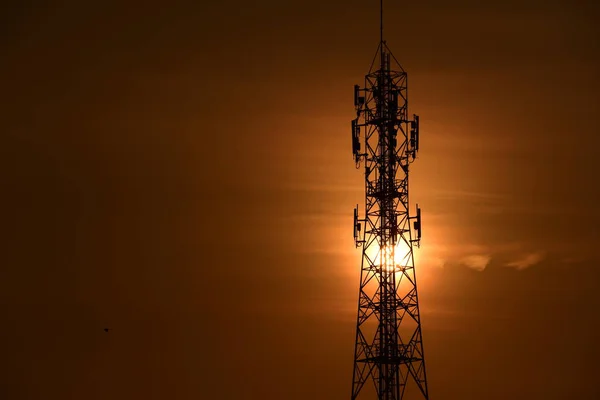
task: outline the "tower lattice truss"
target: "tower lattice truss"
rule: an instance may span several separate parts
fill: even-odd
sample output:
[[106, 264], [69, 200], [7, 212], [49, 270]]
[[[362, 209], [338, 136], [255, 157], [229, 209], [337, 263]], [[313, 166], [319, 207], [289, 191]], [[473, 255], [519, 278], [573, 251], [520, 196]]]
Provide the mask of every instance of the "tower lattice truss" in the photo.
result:
[[413, 246], [419, 246], [421, 235], [421, 213], [417, 205], [415, 217], [409, 216], [409, 166], [415, 160], [419, 145], [419, 116], [408, 119], [407, 75], [382, 39], [363, 87], [355, 86], [354, 100], [358, 117], [352, 121], [352, 144], [354, 158], [358, 169], [363, 163], [365, 174], [365, 207], [364, 218], [359, 218], [358, 205], [354, 211], [354, 236], [357, 247], [362, 247], [362, 255], [352, 390], [352, 399], [429, 399], [427, 384], [413, 251]]

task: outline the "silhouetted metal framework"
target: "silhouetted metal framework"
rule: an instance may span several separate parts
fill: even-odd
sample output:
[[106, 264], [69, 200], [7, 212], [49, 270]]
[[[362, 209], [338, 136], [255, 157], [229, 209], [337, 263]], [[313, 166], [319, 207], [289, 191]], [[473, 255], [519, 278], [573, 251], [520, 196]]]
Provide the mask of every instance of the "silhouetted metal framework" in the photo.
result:
[[429, 398], [427, 384], [413, 251], [413, 245], [418, 246], [421, 238], [421, 214], [417, 205], [415, 217], [409, 217], [409, 188], [408, 184], [409, 166], [415, 159], [419, 146], [419, 118], [415, 115], [408, 120], [407, 75], [382, 39], [363, 87], [355, 86], [354, 100], [358, 117], [352, 123], [352, 147], [357, 168], [364, 163], [366, 200], [364, 218], [359, 219], [358, 205], [354, 212], [354, 235], [357, 247], [362, 247], [362, 256], [352, 391], [352, 399], [376, 399]]

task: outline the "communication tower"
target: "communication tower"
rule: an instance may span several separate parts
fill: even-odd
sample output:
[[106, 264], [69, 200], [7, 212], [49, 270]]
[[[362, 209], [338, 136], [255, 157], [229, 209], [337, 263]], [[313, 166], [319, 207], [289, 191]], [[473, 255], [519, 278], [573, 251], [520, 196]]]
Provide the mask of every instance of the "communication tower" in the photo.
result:
[[363, 218], [359, 217], [358, 204], [354, 211], [354, 235], [356, 246], [362, 248], [361, 270], [355, 345], [352, 391], [351, 399], [380, 400], [417, 399], [429, 399], [426, 375], [413, 250], [413, 246], [419, 246], [421, 237], [421, 211], [417, 204], [415, 216], [409, 216], [409, 166], [415, 160], [419, 147], [419, 117], [415, 115], [410, 120], [408, 115], [407, 74], [393, 55], [383, 38], [383, 1], [380, 0], [381, 19], [380, 42], [363, 87], [354, 86], [354, 100], [357, 116], [352, 122], [352, 151], [357, 168], [364, 163], [365, 179], [365, 209]]

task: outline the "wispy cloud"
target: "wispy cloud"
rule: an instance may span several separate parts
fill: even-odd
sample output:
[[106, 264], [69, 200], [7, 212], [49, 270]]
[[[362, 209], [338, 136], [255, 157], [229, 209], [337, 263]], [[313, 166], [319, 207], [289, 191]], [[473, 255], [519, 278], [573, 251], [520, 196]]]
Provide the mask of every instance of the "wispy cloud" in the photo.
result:
[[313, 192], [340, 192], [361, 193], [365, 189], [359, 184], [345, 184], [347, 185], [339, 184], [330, 184], [310, 182], [297, 182], [285, 183], [283, 185], [286, 190], [298, 191]]
[[526, 254], [519, 258], [514, 261], [507, 263], [506, 266], [516, 268], [517, 270], [521, 270], [537, 264], [543, 260], [546, 255], [542, 252], [535, 252], [533, 253]]
[[478, 271], [483, 271], [491, 261], [491, 255], [487, 254], [474, 254], [461, 258], [460, 263], [470, 268], [474, 269]]
[[486, 192], [463, 191], [459, 190], [435, 190], [431, 193], [439, 198], [446, 200], [494, 200], [501, 201], [510, 199], [506, 195], [502, 194]]
[[575, 264], [582, 263], [589, 260], [589, 258], [583, 255], [569, 255], [571, 256], [566, 256], [561, 259], [560, 260], [561, 263], [568, 264]]
[[474, 244], [463, 244], [450, 246], [439, 244], [430, 247], [423, 261], [430, 266], [434, 266], [443, 267], [447, 265], [462, 265], [477, 271], [483, 271], [492, 264], [497, 265], [502, 265], [513, 268], [517, 270], [522, 270], [532, 266], [538, 264], [548, 257], [548, 253], [546, 251], [531, 249], [526, 249], [522, 244], [516, 243], [506, 243], [487, 246], [473, 243]]

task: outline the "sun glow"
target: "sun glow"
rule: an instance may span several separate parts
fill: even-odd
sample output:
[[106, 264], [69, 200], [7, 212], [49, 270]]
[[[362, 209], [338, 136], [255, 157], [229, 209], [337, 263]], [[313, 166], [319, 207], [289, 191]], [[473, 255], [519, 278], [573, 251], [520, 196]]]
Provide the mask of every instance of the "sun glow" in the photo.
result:
[[381, 266], [383, 270], [389, 272], [393, 271], [400, 272], [408, 268], [414, 267], [414, 251], [406, 240], [399, 238], [399, 240], [395, 246], [385, 246], [381, 248], [375, 243], [374, 243], [366, 249], [366, 255], [371, 263], [372, 265]]

